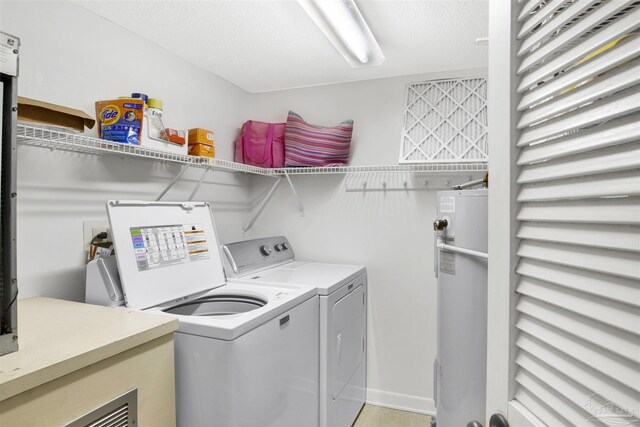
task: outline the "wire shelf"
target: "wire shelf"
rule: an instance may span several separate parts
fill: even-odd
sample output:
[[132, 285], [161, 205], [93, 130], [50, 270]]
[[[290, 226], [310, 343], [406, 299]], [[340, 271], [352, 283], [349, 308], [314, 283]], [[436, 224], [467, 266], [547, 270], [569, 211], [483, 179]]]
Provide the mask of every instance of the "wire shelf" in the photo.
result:
[[394, 165], [372, 166], [346, 166], [324, 167], [309, 167], [287, 168], [273, 169], [276, 175], [282, 175], [286, 174], [291, 175], [322, 174], [361, 174], [378, 172], [395, 173], [420, 173], [449, 174], [481, 172], [487, 171], [488, 167], [486, 162], [478, 162], [476, 163], [456, 163], [446, 164], [442, 163], [436, 164], [412, 164]]
[[229, 172], [241, 172], [260, 175], [267, 176], [274, 176], [275, 174], [272, 169], [262, 168], [235, 162], [219, 159], [205, 158], [205, 162], [215, 170], [221, 170]]
[[154, 150], [134, 145], [117, 143], [77, 133], [69, 132], [43, 127], [21, 124], [17, 125], [17, 141], [22, 144], [72, 152], [102, 155], [111, 155], [141, 158], [187, 165], [191, 167], [204, 168], [235, 173], [239, 172], [267, 176], [339, 174], [361, 174], [375, 172], [453, 174], [459, 173], [482, 172], [487, 170], [487, 162], [467, 163], [409, 164], [376, 166], [347, 166], [279, 168], [270, 169], [257, 167], [220, 159], [183, 155]]
[[122, 156], [160, 161], [181, 164], [199, 168], [208, 168], [228, 172], [242, 172], [263, 175], [275, 175], [271, 170], [219, 159], [184, 155], [154, 150], [134, 145], [117, 143], [76, 133], [68, 132], [42, 127], [18, 124], [17, 129], [17, 141], [22, 144], [66, 151], [89, 154]]

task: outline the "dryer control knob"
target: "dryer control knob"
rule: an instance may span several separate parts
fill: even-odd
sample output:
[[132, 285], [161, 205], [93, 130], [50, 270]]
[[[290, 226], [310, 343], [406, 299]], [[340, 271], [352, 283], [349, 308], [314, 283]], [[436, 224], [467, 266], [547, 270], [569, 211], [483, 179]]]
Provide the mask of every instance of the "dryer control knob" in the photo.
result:
[[260, 251], [263, 255], [267, 256], [270, 255], [272, 251], [270, 247], [267, 245], [263, 245], [260, 247]]
[[281, 245], [283, 249], [284, 250], [288, 250], [290, 247], [288, 243], [287, 242], [283, 242]]
[[274, 247], [274, 249], [278, 252], [282, 251], [283, 249], [282, 245], [280, 244], [276, 244]]

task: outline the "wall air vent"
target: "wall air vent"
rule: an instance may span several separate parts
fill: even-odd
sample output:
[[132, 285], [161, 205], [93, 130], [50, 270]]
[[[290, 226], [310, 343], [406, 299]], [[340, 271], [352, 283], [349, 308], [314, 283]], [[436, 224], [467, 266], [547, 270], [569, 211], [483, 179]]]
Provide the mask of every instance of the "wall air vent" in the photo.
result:
[[483, 78], [469, 78], [420, 82], [407, 85], [400, 156], [399, 163], [451, 163], [488, 162], [487, 123], [487, 81]]

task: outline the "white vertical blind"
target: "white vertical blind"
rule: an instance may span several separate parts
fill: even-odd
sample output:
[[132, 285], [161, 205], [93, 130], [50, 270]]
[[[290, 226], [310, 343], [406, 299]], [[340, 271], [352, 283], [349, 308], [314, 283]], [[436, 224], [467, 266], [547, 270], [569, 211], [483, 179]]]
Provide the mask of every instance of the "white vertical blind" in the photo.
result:
[[519, 139], [514, 142], [519, 151], [518, 166], [519, 238], [517, 274], [515, 384], [514, 397], [542, 422], [550, 426], [569, 425], [638, 425], [640, 414], [640, 1], [617, 0], [531, 0], [519, 2], [521, 9], [517, 12], [518, 108], [520, 118], [517, 124]]

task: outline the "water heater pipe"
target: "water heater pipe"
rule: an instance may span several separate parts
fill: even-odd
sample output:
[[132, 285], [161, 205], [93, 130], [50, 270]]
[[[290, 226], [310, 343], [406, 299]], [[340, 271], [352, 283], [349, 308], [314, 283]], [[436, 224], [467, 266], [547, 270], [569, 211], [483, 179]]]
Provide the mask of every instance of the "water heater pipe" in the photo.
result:
[[467, 249], [449, 245], [444, 243], [442, 237], [438, 237], [437, 240], [436, 247], [439, 249], [446, 250], [451, 252], [460, 253], [477, 257], [485, 259], [488, 259], [488, 254], [483, 252]]
[[488, 180], [488, 173], [485, 173], [484, 178], [472, 181], [471, 181], [451, 187], [452, 190], [460, 190], [472, 187], [479, 185], [481, 185], [485, 188], [488, 188], [489, 183]]

